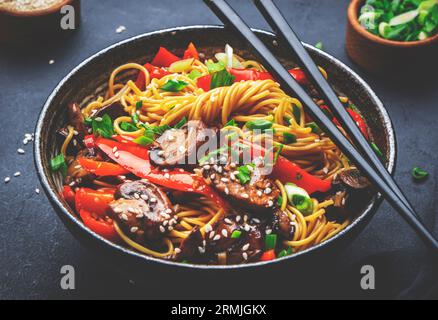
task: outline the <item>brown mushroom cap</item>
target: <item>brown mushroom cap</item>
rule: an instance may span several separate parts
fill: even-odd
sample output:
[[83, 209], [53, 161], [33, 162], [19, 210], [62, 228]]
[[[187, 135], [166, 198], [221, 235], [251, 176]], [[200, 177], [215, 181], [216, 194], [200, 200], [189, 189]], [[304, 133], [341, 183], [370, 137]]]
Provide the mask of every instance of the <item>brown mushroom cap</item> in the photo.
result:
[[114, 218], [118, 221], [124, 230], [135, 239], [143, 243], [147, 240], [155, 240], [161, 237], [165, 233], [172, 230], [176, 222], [173, 207], [165, 192], [159, 187], [145, 180], [134, 181], [126, 182], [120, 185], [115, 195], [116, 200], [109, 204]]

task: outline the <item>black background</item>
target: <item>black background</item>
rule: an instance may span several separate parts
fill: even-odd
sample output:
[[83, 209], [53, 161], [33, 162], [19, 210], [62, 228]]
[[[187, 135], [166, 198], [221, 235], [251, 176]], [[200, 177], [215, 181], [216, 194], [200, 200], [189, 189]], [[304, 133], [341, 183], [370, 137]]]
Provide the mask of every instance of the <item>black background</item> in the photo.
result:
[[[33, 131], [38, 114], [47, 96], [63, 76], [86, 57], [111, 44], [141, 33], [181, 25], [220, 23], [200, 0], [165, 0], [153, 1], [147, 0], [103, 1], [83, 0], [82, 25], [75, 35], [68, 39], [41, 46], [26, 44], [19, 48], [0, 46], [0, 53], [0, 228], [0, 299], [88, 298], [167, 298], [168, 284], [164, 278], [162, 287], [142, 288], [119, 276], [98, 260], [77, 242], [61, 223], [44, 195], [35, 193], [35, 188], [41, 188], [35, 173], [31, 145], [25, 146], [26, 155], [18, 155], [16, 149], [22, 146], [23, 135]], [[438, 224], [436, 220], [437, 171], [436, 167], [438, 136], [436, 121], [438, 117], [438, 80], [419, 76], [404, 75], [395, 79], [368, 75], [356, 67], [348, 58], [344, 50], [347, 0], [276, 0], [282, 10], [303, 41], [313, 44], [322, 40], [325, 50], [356, 70], [372, 87], [383, 101], [393, 121], [398, 141], [398, 156], [396, 177], [426, 223], [438, 233]], [[179, 289], [170, 296], [188, 299], [200, 296], [213, 299], [240, 298], [300, 298], [300, 293], [293, 285], [295, 277], [307, 277], [312, 292], [302, 297], [426, 298], [438, 298], [438, 269], [431, 256], [408, 226], [387, 204], [383, 204], [371, 223], [350, 247], [330, 261], [331, 284], [319, 282], [314, 275], [294, 274], [285, 266], [281, 271], [284, 275], [284, 283], [279, 283], [277, 291], [239, 289], [239, 297], [226, 290], [204, 290], [204, 285], [193, 280], [193, 285]], [[230, 1], [253, 27], [269, 29], [250, 2], [246, 0]], [[371, 263], [376, 269], [376, 291], [363, 293], [359, 288], [360, 278], [360, 266]], [[76, 290], [67, 292], [60, 289], [60, 267], [67, 264], [74, 266], [77, 273]], [[419, 164], [431, 173], [428, 180], [420, 184], [413, 182], [410, 173], [411, 168]], [[21, 176], [4, 185], [3, 178], [21, 170]], [[115, 31], [121, 24], [128, 29], [119, 35]], [[320, 264], [320, 271], [327, 271], [325, 263]], [[55, 59], [55, 64], [49, 65], [51, 59]]]

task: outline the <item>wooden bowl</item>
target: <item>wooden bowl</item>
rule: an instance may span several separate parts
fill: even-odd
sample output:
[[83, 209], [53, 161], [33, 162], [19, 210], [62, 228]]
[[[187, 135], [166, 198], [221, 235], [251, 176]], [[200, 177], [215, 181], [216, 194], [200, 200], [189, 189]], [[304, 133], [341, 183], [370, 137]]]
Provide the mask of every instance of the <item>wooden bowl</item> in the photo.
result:
[[[18, 11], [12, 9], [0, 8], [0, 44], [10, 43], [26, 45], [30, 42], [49, 41], [61, 36], [69, 35], [79, 27], [80, 17], [80, 0], [63, 0], [45, 9], [30, 10], [26, 11], [22, 10]], [[73, 6], [75, 14], [75, 29], [71, 29], [65, 30], [61, 28], [61, 20], [63, 16], [61, 13], [61, 8], [66, 5]]]
[[358, 16], [361, 8], [366, 0], [352, 0], [348, 9], [348, 17], [346, 37], [346, 49], [349, 56], [352, 60], [367, 71], [378, 74], [398, 74], [407, 72], [431, 70], [431, 64], [438, 65], [438, 34], [424, 40], [411, 42], [405, 42], [388, 40], [377, 36], [369, 32], [361, 26], [358, 20]]

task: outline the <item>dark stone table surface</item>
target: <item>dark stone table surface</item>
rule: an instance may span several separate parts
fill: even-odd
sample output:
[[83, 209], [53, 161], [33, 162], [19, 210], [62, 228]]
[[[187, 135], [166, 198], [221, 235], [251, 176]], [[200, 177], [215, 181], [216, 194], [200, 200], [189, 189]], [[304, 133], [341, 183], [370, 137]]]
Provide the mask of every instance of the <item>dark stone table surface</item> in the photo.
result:
[[[40, 110], [49, 93], [65, 74], [84, 59], [101, 49], [118, 41], [141, 33], [180, 25], [215, 24], [220, 23], [200, 0], [173, 1], [127, 0], [122, 2], [115, 0], [95, 1], [83, 0], [82, 27], [69, 39], [39, 46], [30, 44], [20, 47], [0, 46], [0, 194], [0, 299], [115, 298], [207, 298], [211, 299], [230, 298], [336, 298], [438, 298], [438, 271], [436, 262], [414, 233], [390, 206], [384, 203], [370, 224], [348, 248], [330, 261], [330, 271], [322, 262], [317, 273], [330, 272], [323, 282], [314, 274], [294, 274], [286, 266], [280, 271], [284, 281], [273, 285], [277, 289], [253, 288], [231, 290], [227, 287], [205, 290], [193, 271], [192, 285], [172, 290], [168, 289], [170, 285], [178, 287], [178, 283], [168, 283], [163, 279], [162, 284], [149, 288], [140, 287], [115, 273], [79, 244], [61, 223], [44, 194], [36, 194], [35, 189], [40, 187], [34, 168], [31, 144], [23, 146], [24, 133], [32, 133]], [[314, 44], [322, 40], [325, 50], [356, 70], [371, 86], [383, 101], [393, 121], [398, 139], [398, 156], [396, 177], [426, 223], [438, 234], [438, 223], [436, 218], [437, 196], [438, 131], [435, 124], [438, 119], [438, 82], [436, 78], [402, 76], [391, 80], [385, 77], [371, 76], [356, 67], [345, 53], [344, 46], [347, 0], [277, 0], [278, 4], [303, 41]], [[231, 1], [253, 27], [269, 29], [249, 0]], [[374, 265], [376, 272], [376, 291], [360, 291], [360, 267], [366, 264]], [[76, 271], [76, 290], [65, 291], [60, 288], [60, 270], [63, 265], [73, 265]], [[415, 183], [410, 176], [410, 169], [419, 164], [432, 174], [424, 183]], [[301, 295], [293, 283], [295, 277], [308, 277], [308, 287]], [[15, 177], [6, 185], [2, 180], [18, 171], [22, 176]], [[126, 26], [126, 31], [119, 34], [114, 31], [121, 25]], [[17, 154], [18, 147], [26, 150], [24, 155]], [[47, 63], [53, 58], [54, 64]]]

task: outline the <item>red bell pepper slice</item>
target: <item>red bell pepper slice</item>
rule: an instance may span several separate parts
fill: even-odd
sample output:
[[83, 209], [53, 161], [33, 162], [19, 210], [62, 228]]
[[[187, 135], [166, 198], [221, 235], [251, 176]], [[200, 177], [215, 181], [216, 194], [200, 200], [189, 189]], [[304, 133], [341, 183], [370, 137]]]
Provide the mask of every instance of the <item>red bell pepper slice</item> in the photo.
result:
[[[353, 119], [366, 139], [369, 140], [368, 127], [362, 116], [357, 112], [352, 109], [348, 108], [347, 111]], [[322, 105], [319, 107], [329, 115], [332, 115], [331, 111], [328, 106], [324, 105]], [[332, 120], [335, 125], [341, 127], [340, 123], [339, 122], [336, 118], [334, 116]]]
[[293, 183], [307, 191], [310, 195], [316, 192], [328, 192], [331, 188], [331, 182], [328, 180], [323, 180], [316, 177], [310, 174], [306, 171], [302, 169], [297, 165], [285, 158], [281, 156], [279, 156], [275, 165], [274, 166], [273, 171], [271, 175], [273, 179], [277, 179], [284, 183]]
[[364, 120], [360, 114], [353, 110], [349, 108], [347, 110], [359, 128], [366, 139], [369, 140], [368, 128]]
[[[138, 145], [135, 146], [130, 143], [122, 143], [118, 141], [111, 140], [99, 137], [96, 141], [96, 145], [113, 160], [140, 178], [144, 178], [158, 185], [171, 189], [186, 192], [191, 192], [204, 195], [212, 200], [221, 207], [227, 207], [226, 202], [206, 183], [204, 179], [181, 169], [165, 173], [160, 171], [152, 166], [149, 160], [148, 149]], [[117, 156], [112, 152], [115, 146], [118, 152]]]
[[65, 200], [69, 205], [70, 207], [74, 209], [75, 207], [75, 193], [71, 187], [67, 185], [66, 184], [63, 188], [62, 195]]
[[111, 241], [116, 242], [120, 239], [119, 236], [114, 227], [112, 219], [106, 217], [104, 218], [96, 217], [88, 211], [84, 210], [80, 210], [79, 213], [81, 218], [83, 222], [89, 229], [98, 234], [106, 239]]
[[202, 89], [206, 92], [210, 91], [211, 87], [212, 76], [211, 75], [208, 75], [201, 77], [197, 79], [197, 86]]
[[168, 67], [173, 63], [182, 59], [176, 56], [165, 48], [161, 46], [158, 52], [152, 61], [151, 64], [155, 66], [162, 67]]
[[[151, 79], [157, 78], [155, 79], [160, 79], [167, 75], [172, 74], [166, 70], [167, 69], [161, 67], [157, 67], [151, 64], [148, 63], [143, 66], [148, 70]], [[135, 83], [136, 85], [139, 89], [144, 90], [145, 88], [145, 76], [143, 72], [140, 72]]]
[[[246, 81], [269, 80], [274, 80], [271, 74], [267, 72], [261, 72], [256, 70], [250, 69], [239, 69], [227, 68], [228, 72], [235, 77], [235, 82]], [[292, 69], [288, 71], [295, 79], [299, 84], [305, 86], [309, 85], [307, 78], [303, 71], [300, 69]], [[197, 85], [205, 91], [209, 91], [211, 87], [211, 83], [212, 75], [207, 75], [197, 79]]]
[[[317, 192], [328, 192], [331, 188], [331, 182], [327, 180], [323, 180], [316, 177], [312, 175], [284, 157], [279, 156], [275, 164], [272, 169], [271, 178], [280, 180], [283, 184], [289, 183], [293, 183], [300, 187], [304, 189], [310, 194]], [[252, 156], [257, 155], [264, 156], [267, 150], [260, 145], [256, 144], [252, 144], [251, 142], [243, 140], [239, 140], [240, 143], [247, 145], [251, 147]]]
[[111, 176], [124, 175], [130, 172], [117, 164], [103, 161], [96, 161], [92, 159], [84, 158], [79, 158], [78, 161], [79, 163], [85, 170], [98, 176]]
[[115, 189], [110, 189], [96, 190], [85, 188], [81, 188], [76, 192], [75, 199], [76, 211], [86, 210], [85, 211], [91, 212], [100, 217], [104, 217], [107, 215], [109, 208], [109, 203], [113, 201], [114, 197]]
[[274, 250], [271, 250], [264, 252], [261, 257], [260, 260], [261, 261], [270, 261], [275, 259], [276, 257], [275, 251]]
[[83, 140], [85, 145], [87, 148], [91, 149], [95, 147], [94, 140], [94, 135], [86, 135]]
[[192, 43], [191, 42], [188, 46], [187, 50], [185, 51], [183, 59], [187, 59], [192, 58], [199, 60], [199, 54], [194, 44]]

